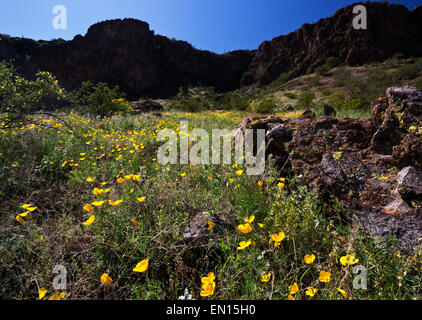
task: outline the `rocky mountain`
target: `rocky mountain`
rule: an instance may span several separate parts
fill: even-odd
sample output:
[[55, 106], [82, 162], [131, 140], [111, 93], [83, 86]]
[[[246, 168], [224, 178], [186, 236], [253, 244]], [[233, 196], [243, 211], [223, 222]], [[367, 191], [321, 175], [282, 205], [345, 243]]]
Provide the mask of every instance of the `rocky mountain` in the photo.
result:
[[77, 88], [82, 81], [106, 82], [112, 85], [119, 85], [121, 89], [133, 97], [138, 97], [142, 95], [153, 96], [175, 95], [181, 86], [195, 85], [202, 86], [213, 86], [219, 91], [227, 91], [238, 87], [242, 75], [248, 67], [253, 57], [253, 51], [236, 51], [221, 55], [210, 52], [195, 49], [188, 42], [172, 40], [154, 33], [145, 22], [133, 19], [119, 19], [98, 23], [90, 27], [85, 36], [78, 35], [71, 41], [56, 40], [52, 41], [35, 41], [28, 39], [10, 38], [4, 36], [0, 37], [0, 59], [14, 59], [14, 63], [19, 67], [20, 72], [27, 76], [32, 76], [39, 70], [44, 70], [52, 72], [66, 88]]
[[0, 60], [7, 59], [12, 60], [22, 74], [31, 78], [39, 69], [52, 72], [67, 89], [77, 88], [82, 81], [107, 82], [112, 85], [118, 84], [130, 97], [149, 96], [170, 96], [176, 94], [180, 86], [214, 86], [217, 91], [227, 91], [259, 82], [265, 84], [277, 79], [281, 73], [290, 72], [294, 77], [313, 70], [331, 56], [336, 56], [346, 63], [352, 65], [380, 61], [399, 53], [409, 56], [422, 56], [422, 42], [418, 40], [422, 32], [422, 5], [410, 11], [404, 6], [365, 2], [368, 14], [368, 30], [355, 30], [352, 25], [354, 4], [339, 10], [333, 16], [312, 24], [304, 24], [299, 30], [263, 43], [256, 51], [236, 51], [221, 55], [196, 49], [187, 42], [172, 40], [154, 33], [147, 23], [135, 19], [111, 20], [98, 23], [90, 27], [85, 36], [78, 35], [72, 40], [37, 41], [0, 35]]
[[[384, 60], [398, 53], [408, 57], [412, 56], [416, 57], [422, 55], [422, 44], [420, 40], [422, 32], [422, 6], [415, 7], [411, 12], [404, 5], [390, 5], [385, 2], [360, 2], [338, 10], [332, 17], [323, 19], [313, 24], [305, 24], [299, 29], [287, 35], [278, 37], [270, 41], [263, 42], [256, 53], [248, 71], [242, 79], [242, 85], [248, 85], [254, 83], [258, 80], [263, 84], [267, 84], [278, 78], [281, 73], [290, 72], [295, 77], [311, 72], [324, 63], [328, 57], [337, 57], [348, 65], [357, 65]], [[358, 3], [365, 6], [367, 10], [367, 29], [355, 30], [352, 23], [355, 16], [353, 9]]]

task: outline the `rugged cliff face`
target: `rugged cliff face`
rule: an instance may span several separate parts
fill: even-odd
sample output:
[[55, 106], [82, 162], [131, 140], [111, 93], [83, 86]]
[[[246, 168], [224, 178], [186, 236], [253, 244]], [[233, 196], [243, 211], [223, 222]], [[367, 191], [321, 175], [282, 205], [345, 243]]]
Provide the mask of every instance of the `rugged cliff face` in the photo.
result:
[[14, 59], [14, 63], [24, 75], [31, 76], [38, 70], [52, 71], [66, 88], [72, 89], [79, 86], [82, 81], [90, 80], [94, 82], [104, 81], [113, 85], [117, 84], [132, 97], [174, 95], [181, 86], [191, 85], [214, 86], [217, 91], [226, 91], [256, 83], [258, 79], [264, 84], [269, 83], [285, 72], [291, 72], [292, 76], [297, 76], [313, 70], [331, 56], [336, 56], [346, 63], [352, 65], [381, 61], [399, 52], [407, 56], [422, 56], [422, 43], [419, 39], [422, 32], [422, 5], [409, 12], [405, 6], [380, 3], [365, 3], [368, 15], [368, 30], [355, 30], [352, 25], [354, 5], [338, 10], [332, 17], [321, 20], [314, 24], [304, 24], [299, 30], [263, 43], [257, 51], [235, 51], [222, 55], [194, 49], [188, 42], [171, 40], [165, 37], [153, 34], [147, 23], [135, 19], [113, 20], [98, 23], [90, 27], [85, 36], [78, 35], [71, 41], [58, 40], [52, 41], [34, 41], [29, 39], [11, 38], [0, 35], [0, 59]]
[[28, 39], [12, 39], [4, 37], [0, 42], [0, 59], [15, 59], [15, 63], [24, 75], [30, 76], [39, 70], [46, 70], [52, 72], [61, 82], [64, 86], [71, 89], [77, 87], [82, 81], [105, 82], [113, 85], [118, 84], [125, 92], [134, 97], [138, 97], [142, 95], [159, 96], [172, 95], [176, 94], [180, 86], [193, 85], [214, 86], [217, 91], [227, 91], [238, 87], [242, 74], [247, 70], [254, 53], [250, 51], [236, 51], [221, 55], [206, 51], [196, 50], [188, 42], [171, 40], [165, 37], [154, 34], [147, 23], [133, 19], [105, 21], [91, 26], [85, 36], [78, 35], [71, 41], [36, 42]]
[[420, 40], [422, 32], [422, 5], [410, 11], [403, 5], [389, 5], [385, 3], [360, 2], [367, 8], [367, 29], [355, 30], [352, 23], [354, 18], [353, 9], [357, 3], [339, 10], [331, 17], [323, 19], [314, 24], [305, 24], [298, 30], [287, 35], [278, 37], [262, 43], [255, 55], [248, 72], [242, 80], [243, 86], [253, 83], [258, 79], [265, 85], [276, 79], [281, 73], [290, 72], [295, 77], [314, 71], [316, 67], [323, 64], [327, 58], [333, 56], [350, 65], [356, 65], [385, 60], [398, 52], [407, 56], [422, 56], [422, 44]]

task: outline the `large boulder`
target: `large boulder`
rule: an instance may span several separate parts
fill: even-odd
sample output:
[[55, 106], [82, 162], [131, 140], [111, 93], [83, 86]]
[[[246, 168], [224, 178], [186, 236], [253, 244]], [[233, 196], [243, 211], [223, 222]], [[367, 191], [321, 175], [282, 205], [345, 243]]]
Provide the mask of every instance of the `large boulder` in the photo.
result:
[[261, 118], [253, 117], [245, 118], [239, 128], [239, 132], [243, 134], [245, 129], [253, 128], [265, 129], [269, 152], [275, 157], [283, 174], [305, 175], [306, 184], [319, 194], [322, 202], [327, 203], [334, 201], [342, 202], [345, 207], [355, 212], [355, 220], [370, 231], [375, 236], [385, 237], [393, 234], [399, 238], [404, 249], [414, 248], [422, 238], [422, 91], [411, 86], [387, 88], [386, 95], [375, 101], [371, 107], [372, 115], [370, 119], [339, 119], [324, 117], [315, 119], [304, 117], [298, 119], [270, 116]]
[[131, 105], [133, 109], [132, 113], [134, 114], [138, 114], [148, 112], [163, 111], [163, 106], [159, 103], [152, 100], [147, 100], [143, 101], [133, 102]]

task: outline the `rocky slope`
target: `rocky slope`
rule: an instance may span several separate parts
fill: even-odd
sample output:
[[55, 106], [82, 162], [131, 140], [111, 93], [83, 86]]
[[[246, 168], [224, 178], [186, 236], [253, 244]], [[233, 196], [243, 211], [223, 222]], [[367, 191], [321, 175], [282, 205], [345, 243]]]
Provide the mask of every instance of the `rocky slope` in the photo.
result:
[[236, 51], [221, 55], [195, 49], [187, 42], [171, 40], [165, 37], [153, 34], [147, 23], [135, 19], [113, 20], [98, 23], [90, 27], [85, 36], [78, 35], [71, 41], [34, 41], [29, 39], [13, 38], [0, 35], [0, 59], [14, 59], [15, 64], [25, 76], [31, 76], [38, 70], [52, 71], [66, 88], [73, 89], [83, 81], [90, 80], [94, 82], [104, 81], [113, 85], [118, 84], [130, 97], [151, 96], [170, 96], [176, 94], [180, 86], [213, 86], [219, 91], [226, 91], [253, 84], [259, 81], [264, 84], [269, 83], [277, 78], [281, 73], [290, 72], [294, 77], [313, 70], [331, 56], [339, 57], [343, 61], [351, 65], [380, 61], [399, 53], [409, 56], [422, 56], [422, 43], [419, 39], [422, 32], [422, 5], [409, 12], [405, 6], [380, 3], [364, 3], [368, 13], [368, 30], [355, 30], [352, 25], [354, 4], [339, 10], [333, 16], [312, 24], [304, 24], [299, 30], [263, 43], [257, 51]]
[[399, 52], [405, 56], [422, 56], [422, 42], [417, 40], [422, 33], [422, 6], [415, 7], [411, 12], [403, 5], [390, 5], [383, 3], [359, 2], [367, 8], [367, 30], [354, 30], [352, 22], [354, 17], [353, 8], [357, 3], [339, 10], [331, 17], [323, 19], [313, 24], [305, 24], [298, 30], [287, 35], [278, 37], [270, 41], [263, 42], [256, 53], [248, 71], [242, 79], [244, 85], [253, 83], [259, 79], [262, 84], [267, 84], [276, 79], [281, 73], [290, 72], [295, 77], [315, 70], [315, 68], [323, 64], [327, 58], [333, 56], [350, 65], [355, 65], [384, 60]]
[[305, 183], [318, 193], [323, 203], [328, 204], [334, 201], [343, 203], [344, 207], [354, 212], [354, 220], [370, 230], [374, 236], [387, 237], [392, 235], [398, 238], [403, 248], [410, 249], [422, 243], [422, 91], [409, 87], [396, 87], [388, 89], [386, 94], [371, 105], [372, 117], [367, 119], [340, 119], [325, 117], [315, 119], [303, 117], [299, 119], [273, 116], [251, 117], [244, 119], [239, 129], [242, 133], [246, 129], [265, 129], [269, 153], [273, 154], [283, 175], [293, 174], [297, 176], [302, 175]]

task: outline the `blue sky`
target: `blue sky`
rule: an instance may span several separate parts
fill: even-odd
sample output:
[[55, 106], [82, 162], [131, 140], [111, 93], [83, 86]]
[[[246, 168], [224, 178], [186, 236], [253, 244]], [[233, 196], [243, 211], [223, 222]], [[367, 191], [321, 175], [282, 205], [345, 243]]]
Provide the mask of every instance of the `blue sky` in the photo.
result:
[[[71, 39], [78, 34], [85, 34], [90, 25], [103, 20], [128, 17], [135, 18], [148, 22], [152, 30], [159, 34], [172, 38], [188, 41], [197, 48], [208, 50], [220, 53], [238, 49], [255, 49], [265, 40], [270, 40], [275, 37], [296, 30], [304, 23], [313, 23], [322, 18], [330, 16], [338, 9], [357, 1], [338, 0], [176, 0], [0, 0], [0, 33], [7, 34], [14, 36], [48, 40], [55, 38]], [[67, 9], [67, 30], [56, 30], [51, 26], [54, 16], [52, 12], [54, 5], [64, 5]], [[404, 4], [410, 9], [422, 4], [422, 0], [396, 0], [389, 2]]]

